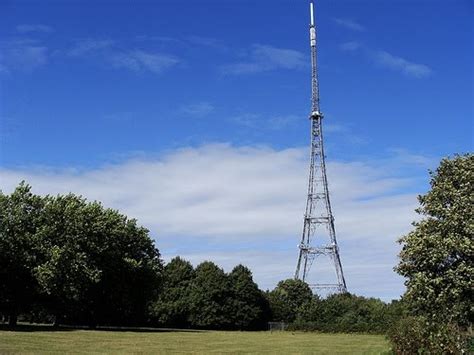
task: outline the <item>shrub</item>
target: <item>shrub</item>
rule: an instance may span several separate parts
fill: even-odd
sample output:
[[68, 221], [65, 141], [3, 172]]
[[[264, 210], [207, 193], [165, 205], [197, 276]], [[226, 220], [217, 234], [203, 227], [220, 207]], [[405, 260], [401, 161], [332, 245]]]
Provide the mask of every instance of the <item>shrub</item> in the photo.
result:
[[407, 317], [400, 320], [392, 326], [388, 333], [388, 337], [392, 344], [392, 349], [395, 354], [463, 354], [468, 352], [468, 337], [456, 325], [450, 324], [436, 324], [429, 322], [425, 317]]
[[301, 305], [297, 310], [297, 316], [290, 328], [294, 330], [353, 333], [351, 332], [376, 333], [380, 334], [385, 333], [390, 324], [394, 322], [402, 316], [403, 308], [402, 302], [396, 301], [386, 304], [380, 300], [372, 298], [367, 298], [346, 293], [332, 295], [324, 299], [315, 298]]

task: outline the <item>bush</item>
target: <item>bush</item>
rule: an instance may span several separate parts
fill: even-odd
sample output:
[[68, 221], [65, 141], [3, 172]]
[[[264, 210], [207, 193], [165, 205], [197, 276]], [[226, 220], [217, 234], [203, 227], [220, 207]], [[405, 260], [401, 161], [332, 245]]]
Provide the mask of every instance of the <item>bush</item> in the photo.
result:
[[438, 324], [430, 323], [425, 317], [407, 317], [400, 320], [392, 326], [388, 333], [388, 337], [392, 344], [392, 349], [395, 354], [463, 354], [468, 352], [468, 337], [456, 325], [450, 324]]
[[402, 316], [404, 309], [403, 303], [399, 301], [394, 301], [390, 304], [386, 304], [379, 299], [369, 298], [353, 295], [348, 293], [331, 295], [325, 299], [314, 298], [302, 304], [298, 309], [296, 320], [290, 325], [290, 329], [294, 330], [350, 333], [354, 332], [369, 333], [376, 333], [380, 334], [385, 333], [388, 327]]

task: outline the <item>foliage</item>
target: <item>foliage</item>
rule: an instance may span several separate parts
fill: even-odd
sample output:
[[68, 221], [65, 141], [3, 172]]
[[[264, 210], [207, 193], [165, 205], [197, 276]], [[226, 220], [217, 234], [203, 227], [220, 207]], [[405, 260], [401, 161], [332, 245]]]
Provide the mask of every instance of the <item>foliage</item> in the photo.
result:
[[263, 293], [253, 280], [251, 271], [246, 267], [242, 265], [238, 265], [228, 274], [232, 295], [230, 313], [233, 327], [240, 330], [251, 330], [264, 329], [268, 320], [270, 315], [268, 302]]
[[202, 328], [207, 328], [228, 329], [232, 327], [230, 314], [231, 304], [231, 292], [229, 280], [223, 270], [213, 263], [209, 261], [205, 261], [196, 267], [195, 272], [195, 276], [191, 282], [189, 298], [190, 316], [190, 322], [193, 327]]
[[50, 320], [53, 314], [57, 324], [120, 325], [155, 325], [180, 328], [187, 328], [256, 330], [265, 329], [269, 320], [292, 323], [291, 329], [316, 330], [326, 332], [384, 332], [390, 325], [406, 314], [405, 302], [395, 301], [388, 305], [376, 299], [370, 299], [349, 294], [333, 295], [323, 300], [313, 295], [308, 285], [300, 280], [282, 280], [271, 292], [263, 293], [253, 280], [251, 271], [243, 265], [237, 266], [228, 274], [212, 262], [203, 262], [194, 269], [190, 263], [178, 257], [163, 267], [159, 252], [155, 247], [145, 228], [115, 210], [104, 208], [99, 202], [89, 202], [84, 198], [73, 194], [41, 197], [32, 194], [30, 186], [22, 182], [11, 195], [0, 194], [0, 314], [7, 314], [14, 324], [20, 311], [24, 320]]
[[296, 321], [290, 327], [290, 329], [297, 330], [305, 330], [329, 332], [347, 332], [384, 333], [392, 322], [397, 320], [403, 315], [403, 307], [400, 302], [394, 301], [390, 304], [386, 304], [378, 299], [361, 297], [347, 293], [331, 295], [325, 299], [313, 298], [311, 302], [304, 304], [299, 310]]
[[189, 303], [189, 298], [190, 284], [194, 277], [194, 270], [191, 263], [179, 257], [175, 257], [164, 267], [163, 286], [162, 291], [157, 299], [152, 305], [150, 311], [151, 318], [159, 325], [170, 327], [185, 328], [189, 326], [189, 318], [190, 314]]
[[36, 281], [32, 271], [36, 261], [36, 230], [42, 222], [44, 202], [40, 197], [31, 193], [31, 187], [23, 181], [10, 196], [0, 192], [0, 311], [8, 313], [11, 325], [15, 325], [18, 312], [27, 310], [29, 305], [37, 295]]
[[58, 325], [66, 313], [71, 314], [72, 309], [83, 305], [86, 301], [86, 295], [91, 286], [100, 281], [101, 273], [97, 266], [93, 264], [89, 254], [81, 248], [81, 240], [89, 238], [89, 232], [83, 224], [89, 223], [89, 216], [83, 218], [86, 212], [87, 204], [85, 200], [71, 194], [66, 196], [50, 197], [45, 197], [44, 222], [38, 229], [37, 236], [39, 253], [38, 262], [33, 270], [39, 285], [40, 291], [48, 296], [49, 309], [55, 314]]
[[[34, 314], [44, 314], [45, 309], [56, 316], [56, 323], [121, 324], [135, 324], [146, 320], [148, 304], [159, 293], [162, 265], [159, 253], [148, 235], [148, 231], [115, 210], [106, 209], [98, 202], [89, 203], [84, 198], [73, 195], [40, 197], [32, 194], [30, 186], [22, 182], [10, 196], [0, 194], [0, 297], [4, 311], [8, 311], [14, 324], [18, 310], [25, 309], [27, 304], [35, 307]], [[40, 305], [43, 310], [37, 310]]]
[[268, 297], [272, 314], [272, 319], [275, 321], [281, 321], [289, 323], [294, 321], [296, 319], [299, 309], [308, 302], [311, 302], [313, 295], [311, 290], [307, 284], [300, 280], [288, 279], [286, 280], [280, 281], [275, 289], [269, 293]]
[[151, 307], [150, 312], [152, 321], [156, 324], [162, 326], [181, 328], [191, 327], [204, 328], [250, 330], [265, 329], [269, 316], [269, 308], [265, 297], [253, 280], [249, 269], [241, 265], [236, 266], [228, 275], [210, 261], [200, 264], [195, 271], [190, 263], [180, 258], [176, 257], [167, 264], [164, 269], [164, 275], [163, 290], [158, 298]]
[[423, 315], [440, 324], [450, 322], [465, 326], [472, 324], [474, 305], [474, 289], [472, 285], [472, 276], [474, 272], [474, 213], [473, 209], [474, 197], [474, 155], [467, 154], [449, 159], [443, 159], [435, 172], [431, 172], [431, 190], [426, 194], [419, 197], [420, 206], [416, 211], [424, 217], [414, 224], [415, 229], [399, 240], [403, 246], [400, 256], [400, 262], [396, 270], [406, 278], [407, 291], [404, 297], [413, 313]]
[[392, 344], [393, 352], [397, 354], [458, 354], [467, 353], [468, 340], [466, 335], [455, 325], [449, 323], [445, 324], [432, 323], [426, 318], [420, 316], [416, 317], [410, 316], [401, 319], [391, 327], [388, 333], [388, 337]]

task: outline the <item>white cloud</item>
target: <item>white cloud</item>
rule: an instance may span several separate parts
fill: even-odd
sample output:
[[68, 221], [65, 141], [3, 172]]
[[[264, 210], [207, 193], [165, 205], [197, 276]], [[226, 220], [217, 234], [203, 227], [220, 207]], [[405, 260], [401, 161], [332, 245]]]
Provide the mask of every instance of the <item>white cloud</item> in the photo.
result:
[[355, 41], [349, 41], [351, 42], [346, 42], [341, 44], [340, 47], [341, 50], [346, 51], [354, 51], [360, 48], [361, 48], [361, 44], [359, 42]]
[[80, 56], [93, 53], [91, 54], [97, 53], [105, 49], [112, 47], [115, 43], [114, 41], [105, 39], [86, 39], [77, 42], [73, 48], [68, 51], [68, 55], [73, 56]]
[[[49, 194], [73, 192], [103, 202], [105, 206], [116, 208], [148, 227], [167, 260], [178, 254], [196, 263], [210, 258], [228, 269], [240, 262], [251, 266], [256, 280], [262, 288], [272, 288], [279, 279], [293, 276], [306, 196], [308, 149], [302, 148], [277, 150], [266, 147], [236, 147], [226, 144], [211, 144], [195, 148], [178, 149], [156, 158], [137, 158], [118, 164], [83, 170], [31, 169], [0, 169], [0, 185], [5, 192], [10, 192], [19, 181], [24, 179], [31, 183], [36, 193]], [[408, 159], [398, 160], [396, 156], [385, 160], [344, 162], [329, 161], [328, 168], [331, 195], [342, 259], [350, 291], [389, 299], [397, 296], [403, 291], [402, 280], [392, 272], [398, 250], [396, 239], [411, 228], [411, 221], [415, 218], [416, 194], [403, 192], [412, 189], [413, 177], [396, 175], [395, 171], [412, 171], [412, 164]], [[316, 266], [324, 269], [324, 263]]]
[[211, 103], [207, 102], [199, 102], [197, 103], [191, 104], [183, 106], [179, 109], [179, 113], [190, 116], [197, 117], [204, 117], [208, 115], [213, 112], [215, 108]]
[[228, 64], [221, 67], [222, 72], [225, 74], [239, 75], [240, 74], [249, 74], [280, 69], [300, 69], [307, 66], [306, 56], [301, 52], [290, 49], [277, 48], [272, 46], [256, 44], [251, 49], [247, 60], [239, 62]]
[[410, 76], [417, 78], [422, 78], [430, 76], [432, 74], [432, 70], [427, 66], [423, 64], [419, 64], [411, 62], [401, 57], [396, 56], [389, 53], [385, 51], [377, 51], [373, 53], [373, 58], [378, 65], [398, 71]]
[[67, 52], [69, 56], [94, 56], [100, 58], [114, 68], [118, 69], [122, 68], [138, 72], [143, 71], [149, 71], [156, 74], [160, 74], [167, 69], [181, 62], [177, 57], [168, 54], [146, 51], [137, 49], [131, 50], [125, 50], [119, 47], [115, 41], [104, 39], [86, 39], [77, 42], [75, 46]]
[[30, 72], [38, 68], [47, 64], [49, 58], [48, 55], [48, 48], [33, 40], [23, 39], [25, 40], [12, 40], [0, 43], [0, 72], [8, 73], [12, 71], [17, 71]]
[[423, 78], [428, 77], [434, 72], [428, 65], [415, 63], [403, 58], [389, 53], [389, 52], [381, 50], [374, 50], [357, 41], [349, 41], [351, 42], [346, 42], [339, 45], [340, 50], [347, 52], [354, 52], [358, 51], [364, 54], [374, 63], [379, 66], [397, 71], [409, 76], [417, 78]]
[[165, 70], [181, 62], [175, 57], [170, 55], [159, 53], [155, 53], [138, 50], [133, 50], [135, 51], [116, 53], [112, 54], [109, 59], [114, 68], [124, 68], [136, 71], [142, 71], [147, 70], [159, 75]]
[[50, 33], [55, 31], [50, 26], [39, 24], [24, 24], [16, 26], [16, 31], [22, 34], [34, 32], [46, 33]]
[[354, 21], [349, 19], [337, 18], [333, 18], [333, 21], [340, 26], [351, 30], [360, 32], [365, 31], [365, 27]]

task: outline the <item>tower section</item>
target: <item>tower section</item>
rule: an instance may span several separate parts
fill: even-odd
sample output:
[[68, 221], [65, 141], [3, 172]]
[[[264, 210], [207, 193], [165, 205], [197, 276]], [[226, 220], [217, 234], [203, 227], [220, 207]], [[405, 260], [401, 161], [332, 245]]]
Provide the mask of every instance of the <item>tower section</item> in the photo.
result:
[[[326, 293], [343, 292], [347, 290], [337, 243], [334, 219], [331, 207], [325, 161], [323, 133], [323, 115], [320, 111], [318, 74], [317, 67], [317, 39], [314, 9], [314, 2], [310, 1], [310, 35], [312, 87], [310, 123], [311, 134], [310, 157], [308, 192], [301, 241], [299, 245], [299, 253], [295, 275], [295, 279], [300, 279], [308, 283], [315, 293]], [[318, 265], [326, 265], [318, 269]], [[324, 258], [327, 263], [322, 263]], [[328, 266], [333, 269], [329, 271]]]

